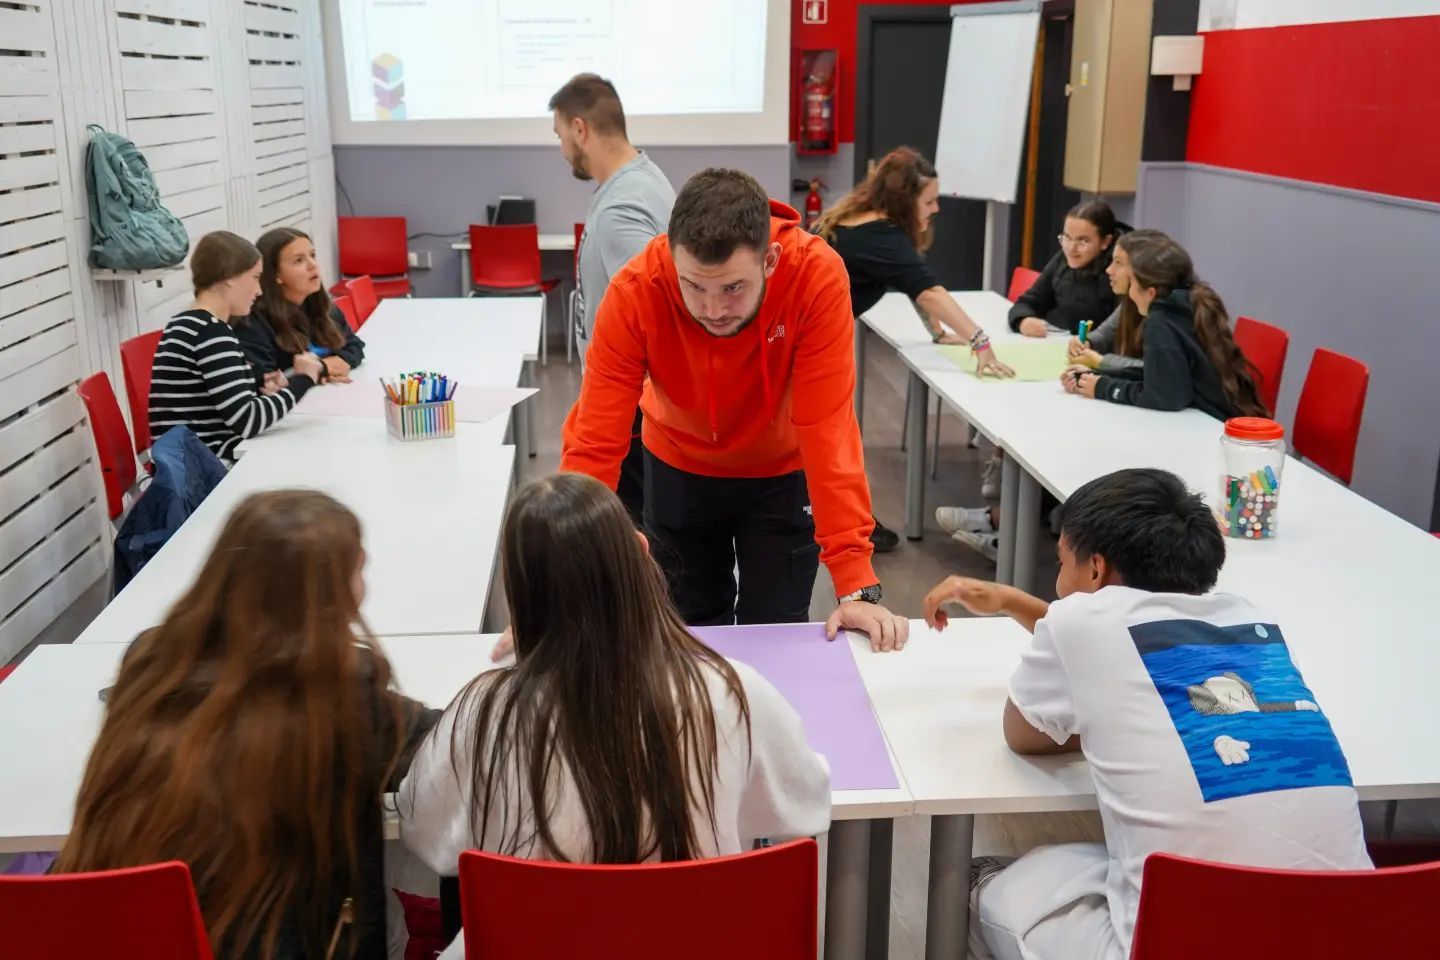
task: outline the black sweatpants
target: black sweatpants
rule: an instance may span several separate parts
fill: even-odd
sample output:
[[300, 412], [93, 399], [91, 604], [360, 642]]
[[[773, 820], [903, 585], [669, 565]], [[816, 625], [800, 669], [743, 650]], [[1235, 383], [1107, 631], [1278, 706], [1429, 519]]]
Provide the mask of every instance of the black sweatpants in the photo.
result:
[[629, 513], [637, 527], [642, 525], [644, 520], [645, 454], [641, 437], [643, 421], [641, 410], [637, 407], [633, 424], [630, 448], [621, 465], [621, 472], [617, 488], [617, 494]]
[[[720, 478], [697, 475], [670, 466], [647, 450], [645, 454], [645, 529], [652, 541], [652, 552], [666, 574], [674, 602], [687, 623], [694, 626], [807, 622], [821, 548], [814, 539], [814, 524], [803, 470], [768, 478]], [[738, 563], [738, 591], [734, 574]]]

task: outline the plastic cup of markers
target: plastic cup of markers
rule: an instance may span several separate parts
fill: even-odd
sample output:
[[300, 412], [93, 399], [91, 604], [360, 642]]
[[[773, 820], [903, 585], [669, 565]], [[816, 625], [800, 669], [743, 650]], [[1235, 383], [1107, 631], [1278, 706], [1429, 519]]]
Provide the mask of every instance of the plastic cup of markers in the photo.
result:
[[1280, 491], [1286, 451], [1283, 427], [1277, 422], [1264, 418], [1245, 417], [1227, 420], [1221, 440], [1222, 467], [1220, 507], [1227, 536], [1238, 539], [1253, 540], [1274, 539], [1278, 534], [1278, 515]]

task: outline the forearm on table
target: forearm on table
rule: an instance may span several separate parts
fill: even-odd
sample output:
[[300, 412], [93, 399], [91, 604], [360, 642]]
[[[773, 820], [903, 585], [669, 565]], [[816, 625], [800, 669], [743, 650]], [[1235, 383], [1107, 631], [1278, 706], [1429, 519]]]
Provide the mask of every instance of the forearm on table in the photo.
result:
[[971, 339], [980, 328], [965, 312], [944, 287], [936, 286], [923, 291], [915, 300], [916, 307], [926, 317], [932, 318], [955, 332], [967, 340]]
[[1025, 755], [1051, 755], [1078, 751], [1081, 747], [1079, 734], [1070, 737], [1063, 743], [1056, 743], [1052, 737], [1029, 722], [1011, 699], [1007, 698], [1003, 716], [1003, 733], [1007, 744], [1014, 753]]

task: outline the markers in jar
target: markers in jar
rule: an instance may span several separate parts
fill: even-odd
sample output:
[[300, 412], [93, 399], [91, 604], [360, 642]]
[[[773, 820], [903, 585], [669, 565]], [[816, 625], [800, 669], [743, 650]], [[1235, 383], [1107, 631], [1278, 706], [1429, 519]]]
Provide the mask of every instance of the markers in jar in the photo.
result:
[[1272, 468], [1267, 467], [1244, 476], [1227, 476], [1226, 487], [1228, 507], [1226, 515], [1228, 534], [1232, 537], [1244, 539], [1267, 539], [1277, 536], [1279, 485], [1278, 479]]

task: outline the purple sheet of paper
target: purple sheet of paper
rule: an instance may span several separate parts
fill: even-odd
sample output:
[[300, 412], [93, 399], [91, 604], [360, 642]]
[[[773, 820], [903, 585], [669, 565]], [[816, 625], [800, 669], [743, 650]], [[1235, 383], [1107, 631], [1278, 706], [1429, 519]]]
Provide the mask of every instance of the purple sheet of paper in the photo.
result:
[[811, 747], [825, 756], [830, 766], [833, 790], [895, 789], [899, 784], [847, 640], [827, 641], [821, 624], [779, 625], [694, 628], [694, 633], [720, 654], [748, 664], [770, 681], [800, 714]]

